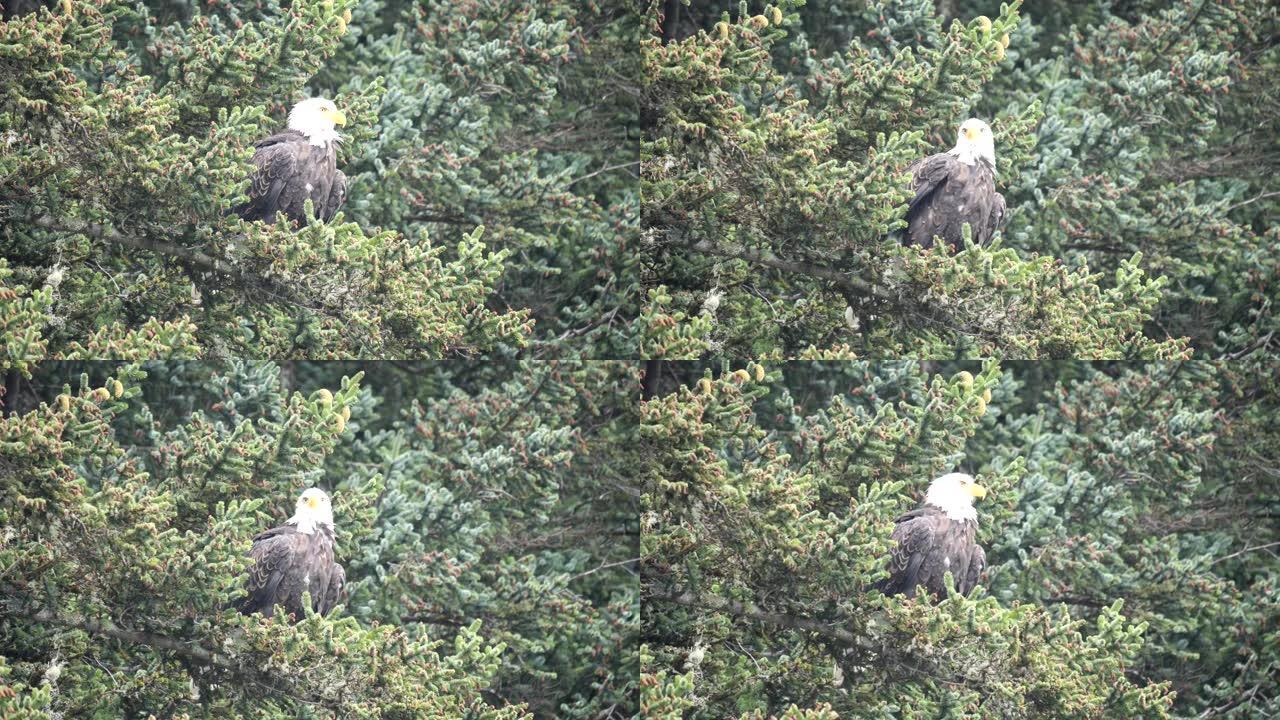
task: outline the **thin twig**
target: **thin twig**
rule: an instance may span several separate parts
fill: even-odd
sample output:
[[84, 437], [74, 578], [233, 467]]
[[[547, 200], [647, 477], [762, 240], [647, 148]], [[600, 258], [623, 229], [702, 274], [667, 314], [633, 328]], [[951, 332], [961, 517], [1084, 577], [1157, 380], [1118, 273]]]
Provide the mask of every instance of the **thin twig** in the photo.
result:
[[602, 564], [591, 570], [585, 571], [569, 578], [566, 582], [572, 582], [578, 579], [592, 574], [598, 571], [609, 568], [630, 563], [638, 563], [640, 558], [628, 558], [628, 559]]
[[1225, 212], [1229, 212], [1242, 206], [1247, 205], [1262, 199], [1275, 196], [1280, 195], [1280, 191], [1274, 191], [1272, 192], [1265, 192], [1253, 198], [1232, 205], [1226, 208]]
[[1277, 541], [1258, 546], [1249, 547], [1223, 557], [1216, 559], [1209, 564], [1211, 566], [1234, 557], [1250, 552], [1280, 545], [1280, 541]]
[[565, 190], [579, 182], [609, 171], [620, 169], [640, 164], [638, 160], [629, 162], [606, 166], [582, 176], [573, 179], [565, 185]]

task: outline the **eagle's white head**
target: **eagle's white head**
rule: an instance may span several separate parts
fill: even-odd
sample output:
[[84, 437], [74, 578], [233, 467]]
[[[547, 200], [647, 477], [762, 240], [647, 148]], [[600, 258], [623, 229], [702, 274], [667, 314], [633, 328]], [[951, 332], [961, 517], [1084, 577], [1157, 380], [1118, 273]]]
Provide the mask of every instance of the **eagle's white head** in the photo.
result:
[[978, 118], [970, 118], [959, 127], [956, 146], [949, 152], [962, 162], [971, 165], [975, 164], [978, 159], [984, 159], [994, 172], [995, 166], [995, 159], [993, 135], [989, 125]]
[[328, 99], [316, 97], [303, 100], [295, 105], [289, 114], [288, 128], [302, 133], [308, 137], [310, 144], [323, 147], [330, 142], [338, 142], [342, 139], [334, 126], [345, 125], [345, 115], [337, 109], [334, 103]]
[[313, 534], [319, 524], [333, 529], [334, 520], [330, 496], [321, 489], [312, 487], [304, 491], [297, 501], [295, 513], [286, 523], [297, 526], [299, 532], [307, 534]]
[[977, 516], [972, 504], [975, 498], [984, 498], [987, 492], [985, 487], [976, 483], [972, 476], [961, 473], [947, 473], [933, 480], [928, 488], [925, 503], [940, 508], [950, 519], [976, 521]]

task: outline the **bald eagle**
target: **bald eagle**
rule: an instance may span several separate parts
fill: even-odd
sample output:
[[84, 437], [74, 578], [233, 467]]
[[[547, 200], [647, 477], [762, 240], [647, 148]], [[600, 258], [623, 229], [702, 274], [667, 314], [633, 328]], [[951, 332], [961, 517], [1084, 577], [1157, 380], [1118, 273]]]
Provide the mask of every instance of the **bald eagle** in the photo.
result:
[[301, 596], [309, 590], [313, 609], [323, 616], [337, 605], [344, 592], [345, 572], [334, 560], [335, 538], [331, 500], [325, 492], [317, 488], [309, 488], [297, 500], [295, 514], [283, 525], [263, 532], [254, 537], [250, 555], [254, 561], [246, 586], [248, 595], [237, 606], [244, 615], [259, 612], [271, 618], [277, 605], [296, 618], [305, 616]]
[[1004, 225], [1005, 217], [1005, 200], [995, 189], [995, 162], [994, 143], [990, 127], [980, 119], [970, 118], [960, 126], [956, 145], [952, 150], [927, 157], [911, 165], [913, 197], [909, 204], [907, 215], [906, 244], [932, 248], [936, 235], [958, 250], [962, 244], [962, 225], [971, 224], [973, 241], [980, 244], [990, 240], [996, 230]]
[[974, 499], [985, 497], [987, 490], [970, 476], [962, 473], [948, 473], [933, 480], [921, 507], [897, 518], [892, 537], [896, 544], [892, 552], [889, 566], [890, 576], [877, 586], [885, 595], [902, 594], [914, 598], [918, 587], [935, 596], [945, 595], [944, 574], [951, 571], [957, 591], [967, 596], [975, 586], [986, 566], [985, 553], [975, 540], [977, 517], [972, 504]]
[[257, 169], [252, 177], [248, 202], [236, 206], [229, 211], [245, 219], [274, 223], [279, 211], [298, 224], [306, 223], [304, 203], [310, 198], [316, 216], [326, 222], [334, 217], [346, 199], [346, 179], [344, 173], [336, 168], [336, 147], [341, 138], [334, 127], [346, 123], [344, 114], [329, 100], [322, 98], [310, 98], [297, 103], [290, 113], [286, 130], [256, 143], [253, 161]]

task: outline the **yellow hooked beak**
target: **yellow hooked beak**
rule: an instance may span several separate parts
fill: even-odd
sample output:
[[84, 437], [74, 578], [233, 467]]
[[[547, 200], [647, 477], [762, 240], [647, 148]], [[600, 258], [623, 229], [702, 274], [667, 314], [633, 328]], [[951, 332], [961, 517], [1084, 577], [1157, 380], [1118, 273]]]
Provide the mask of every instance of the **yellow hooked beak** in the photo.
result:
[[346, 121], [345, 116], [343, 112], [338, 110], [331, 111], [335, 125], [345, 126]]
[[973, 497], [980, 499], [985, 498], [987, 491], [985, 487], [973, 482], [969, 487], [969, 491]]
[[965, 127], [962, 131], [966, 139], [971, 140], [975, 139], [978, 133], [976, 129], [969, 127]]
[[314, 510], [318, 508], [319, 501], [317, 497], [313, 496], [306, 498], [305, 502], [309, 508]]

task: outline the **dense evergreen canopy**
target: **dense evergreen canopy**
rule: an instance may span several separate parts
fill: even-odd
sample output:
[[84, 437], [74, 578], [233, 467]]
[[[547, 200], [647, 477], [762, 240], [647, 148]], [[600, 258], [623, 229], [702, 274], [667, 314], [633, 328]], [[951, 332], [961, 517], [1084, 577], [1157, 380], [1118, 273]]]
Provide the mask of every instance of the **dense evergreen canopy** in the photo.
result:
[[[1274, 518], [1280, 491], [1280, 363], [1264, 364], [1194, 363], [1101, 366], [1082, 363], [984, 363], [981, 367], [894, 362], [790, 363], [773, 369], [668, 364], [640, 415], [647, 465], [642, 499], [642, 684], [648, 717], [969, 718], [1272, 717], [1278, 712], [1280, 529]], [[886, 597], [874, 588], [888, 573], [893, 518], [920, 502], [930, 477], [956, 469], [974, 474], [990, 491], [978, 508], [978, 541], [987, 548], [987, 577], [969, 597]]]
[[[10, 382], [0, 433], [0, 717], [211, 717], [291, 718], [516, 717], [619, 718], [633, 716], [638, 669], [635, 495], [626, 481], [634, 450], [618, 440], [634, 428], [635, 369], [622, 365], [367, 366], [365, 374], [345, 365], [169, 362], [134, 366], [99, 363], [48, 363], [27, 380]], [[337, 560], [346, 568], [346, 601], [327, 616], [242, 615], [231, 605], [243, 598], [252, 537], [291, 514], [300, 491], [314, 485], [331, 491], [337, 524]]]
[[[1273, 302], [1280, 265], [1280, 197], [1273, 189], [1279, 167], [1280, 9], [1267, 0], [1001, 3], [983, 0], [740, 3], [734, 0], [653, 3], [643, 47], [647, 113], [642, 153], [644, 280], [650, 294], [644, 315], [648, 356], [965, 356], [1115, 358], [1172, 357], [1192, 352], [1212, 357], [1278, 348]], [[986, 120], [994, 128], [999, 189], [1008, 202], [1008, 224], [997, 241], [985, 247], [902, 249], [891, 234], [903, 225], [910, 190], [904, 168], [915, 159], [950, 148], [958, 123], [971, 116]]]
[[[571, 720], [993, 718], [1243, 720], [1280, 715], [1280, 145], [1280, 5], [1272, 0], [94, 0], [0, 1], [0, 720], [91, 718], [567, 718]], [[326, 531], [253, 537], [289, 517], [304, 508]], [[298, 103], [317, 114], [287, 131]], [[935, 478], [939, 502], [916, 511]]]
[[[636, 142], [636, 18], [615, 6], [557, 0], [533, 2], [429, 0], [268, 0], [264, 2], [76, 0], [0, 22], [0, 275], [0, 289], [35, 310], [36, 318], [22, 317], [10, 303], [0, 308], [0, 327], [28, 326], [31, 340], [51, 356], [119, 357], [137, 344], [136, 333], [151, 327], [156, 345], [148, 354], [260, 357], [414, 358], [530, 350], [544, 356], [631, 357], [636, 349], [627, 327], [638, 306], [634, 251], [638, 202]], [[336, 219], [299, 230], [223, 217], [223, 211], [247, 199], [254, 143], [283, 128], [289, 107], [308, 96], [328, 97], [346, 117], [337, 164], [347, 176], [347, 201]]]

